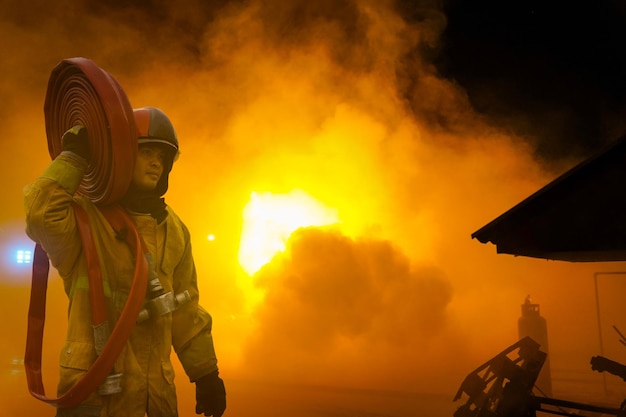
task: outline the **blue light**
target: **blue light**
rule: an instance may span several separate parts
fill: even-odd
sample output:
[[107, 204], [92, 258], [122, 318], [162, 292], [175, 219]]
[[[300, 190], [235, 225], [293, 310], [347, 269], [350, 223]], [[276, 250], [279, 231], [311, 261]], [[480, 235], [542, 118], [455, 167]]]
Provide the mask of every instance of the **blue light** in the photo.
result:
[[0, 285], [28, 285], [32, 277], [32, 269], [34, 261], [34, 250], [35, 244], [26, 234], [24, 221], [20, 220], [15, 220], [4, 223], [0, 223]]
[[17, 250], [16, 253], [16, 263], [19, 264], [30, 264], [32, 261], [32, 252], [29, 250]]

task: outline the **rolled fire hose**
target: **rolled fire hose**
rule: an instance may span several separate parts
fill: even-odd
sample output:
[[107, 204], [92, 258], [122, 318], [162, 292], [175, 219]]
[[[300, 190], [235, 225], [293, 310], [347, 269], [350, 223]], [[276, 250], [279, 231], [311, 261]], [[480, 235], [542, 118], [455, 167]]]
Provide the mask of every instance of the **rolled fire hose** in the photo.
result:
[[65, 131], [78, 124], [87, 127], [92, 158], [78, 191], [97, 205], [105, 205], [117, 202], [126, 192], [130, 184], [137, 151], [137, 142], [136, 131], [132, 108], [122, 88], [113, 77], [90, 60], [83, 58], [71, 58], [62, 61], [54, 68], [50, 76], [44, 105], [45, 123], [49, 154], [53, 160], [62, 150], [61, 139]]
[[[116, 80], [87, 58], [72, 58], [61, 61], [51, 73], [44, 108], [49, 153], [53, 159], [62, 151], [61, 140], [63, 133], [74, 125], [80, 124], [87, 127], [93, 157], [78, 191], [99, 206], [114, 230], [126, 229], [126, 241], [135, 255], [136, 262], [132, 286], [126, 303], [107, 341], [89, 370], [74, 386], [58, 398], [46, 397], [41, 374], [41, 363], [49, 260], [43, 248], [38, 243], [35, 249], [25, 357], [25, 369], [30, 393], [36, 398], [60, 408], [76, 406], [83, 402], [110, 373], [134, 326], [145, 296], [148, 272], [144, 245], [131, 219], [119, 205], [114, 205], [126, 192], [131, 180], [137, 148], [137, 140], [132, 109], [124, 92]], [[80, 206], [75, 205], [76, 218], [87, 259], [94, 322], [94, 326], [107, 319], [101, 278], [97, 264], [97, 253], [91, 235], [87, 216]]]

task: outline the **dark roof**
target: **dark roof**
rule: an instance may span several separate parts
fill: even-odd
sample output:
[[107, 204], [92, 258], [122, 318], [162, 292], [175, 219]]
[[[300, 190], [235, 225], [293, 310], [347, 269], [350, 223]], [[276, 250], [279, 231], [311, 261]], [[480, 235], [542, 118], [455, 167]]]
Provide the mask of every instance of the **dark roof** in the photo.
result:
[[603, 151], [579, 164], [472, 234], [472, 238], [484, 243], [490, 242], [496, 245], [497, 252], [521, 256], [578, 262], [611, 261], [626, 261], [626, 136], [616, 141]]

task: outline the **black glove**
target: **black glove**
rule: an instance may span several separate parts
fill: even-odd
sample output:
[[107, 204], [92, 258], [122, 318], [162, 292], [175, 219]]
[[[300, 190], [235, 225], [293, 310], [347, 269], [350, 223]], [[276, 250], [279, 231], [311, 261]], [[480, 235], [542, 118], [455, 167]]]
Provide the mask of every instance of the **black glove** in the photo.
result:
[[82, 157], [86, 160], [90, 160], [90, 150], [88, 136], [86, 127], [79, 125], [75, 125], [63, 134], [61, 142], [63, 151], [70, 151]]
[[218, 376], [219, 372], [216, 371], [202, 377], [196, 381], [196, 414], [200, 414], [204, 413], [205, 416], [221, 417], [226, 409], [226, 394], [223, 380]]

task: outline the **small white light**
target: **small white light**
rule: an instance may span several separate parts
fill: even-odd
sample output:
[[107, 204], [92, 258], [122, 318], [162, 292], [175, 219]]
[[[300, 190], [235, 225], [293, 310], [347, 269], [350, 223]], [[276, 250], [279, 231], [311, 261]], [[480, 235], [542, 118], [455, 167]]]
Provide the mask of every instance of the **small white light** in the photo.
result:
[[207, 238], [209, 241], [213, 241], [215, 240], [215, 236], [213, 234], [209, 234], [207, 237]]

